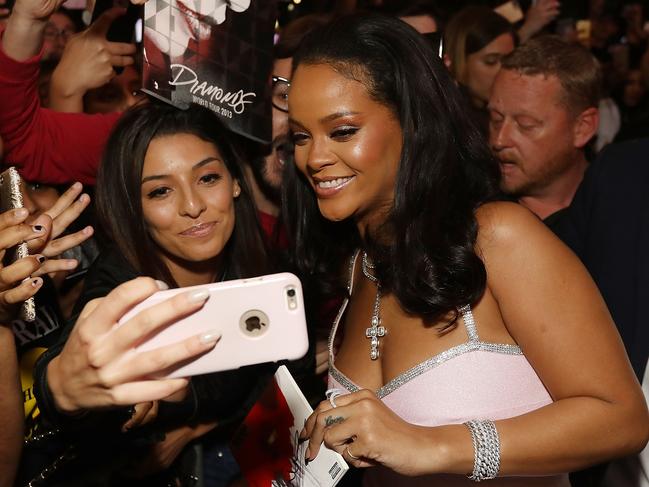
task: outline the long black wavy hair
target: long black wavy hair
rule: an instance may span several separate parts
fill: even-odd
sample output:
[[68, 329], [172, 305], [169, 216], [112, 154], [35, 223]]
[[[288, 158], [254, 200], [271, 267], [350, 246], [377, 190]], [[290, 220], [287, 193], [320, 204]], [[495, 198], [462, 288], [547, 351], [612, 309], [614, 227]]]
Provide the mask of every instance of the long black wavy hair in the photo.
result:
[[423, 37], [412, 28], [400, 20], [375, 14], [363, 14], [340, 18], [308, 35], [293, 60], [294, 71], [302, 65], [326, 64], [345, 77], [362, 82], [373, 99], [392, 110], [402, 128], [403, 146], [395, 187], [393, 207], [379, 234], [369, 235], [363, 243], [353, 221], [329, 222], [320, 215], [313, 191], [304, 177], [293, 166], [287, 170], [283, 207], [289, 234], [292, 239], [295, 264], [311, 293], [315, 289], [327, 294], [344, 289], [340, 277], [354, 248], [362, 245], [374, 259], [383, 291], [394, 293], [406, 313], [420, 316], [430, 324], [451, 316], [444, 329], [456, 323], [458, 307], [476, 302], [483, 294], [486, 284], [486, 270], [475, 249], [478, 227], [475, 216], [476, 209], [497, 194], [498, 169], [480, 132], [470, 119], [466, 103], [443, 64]]
[[235, 201], [235, 223], [233, 232], [224, 250], [224, 261], [228, 279], [248, 277], [265, 273], [267, 269], [267, 256], [254, 202], [242, 171], [242, 162], [236, 142], [241, 142], [236, 135], [226, 129], [215, 114], [203, 107], [192, 106], [186, 111], [152, 100], [149, 104], [136, 105], [125, 112], [115, 126], [107, 143], [98, 175], [96, 197], [99, 226], [138, 273], [160, 279], [174, 287], [178, 285], [161, 257], [162, 251], [150, 235], [144, 218], [141, 202], [141, 182], [144, 159], [150, 142], [158, 137], [175, 134], [190, 134], [215, 145], [233, 179], [237, 180], [242, 191]]

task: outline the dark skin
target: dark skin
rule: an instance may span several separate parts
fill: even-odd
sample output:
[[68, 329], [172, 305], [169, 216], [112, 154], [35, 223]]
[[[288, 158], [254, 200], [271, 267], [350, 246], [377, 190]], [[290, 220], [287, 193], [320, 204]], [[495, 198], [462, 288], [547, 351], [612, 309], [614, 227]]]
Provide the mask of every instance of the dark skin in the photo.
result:
[[[479, 228], [476, 248], [487, 270], [487, 288], [473, 309], [482, 339], [488, 342], [518, 344], [555, 402], [521, 416], [495, 422], [501, 439], [501, 475], [546, 475], [570, 471], [603, 459], [638, 451], [649, 438], [649, 414], [616, 330], [597, 289], [579, 261], [536, 217], [518, 205], [492, 202], [476, 211]], [[425, 427], [407, 423], [375, 397], [374, 391], [419, 362], [467, 340], [464, 326], [440, 335], [434, 328], [441, 323], [424, 324], [420, 319], [407, 314], [392, 295], [381, 299], [381, 317], [390, 334], [381, 340], [381, 357], [375, 361], [369, 360], [369, 342], [365, 336], [376, 294], [376, 284], [363, 277], [357, 267], [354, 288], [343, 324], [345, 330], [336, 359], [336, 367], [364, 390], [337, 398], [335, 415], [328, 400], [321, 404], [307, 422], [301, 437], [309, 439], [307, 458], [314, 459], [323, 442], [358, 468], [380, 464], [404, 475], [465, 474], [473, 469], [474, 455], [470, 433], [464, 425]], [[310, 180], [322, 215], [331, 220], [354, 219], [361, 235], [380, 226], [391, 203], [400, 151], [390, 157], [389, 149], [373, 154], [378, 142], [389, 148], [398, 146], [404, 134], [388, 109], [371, 98], [362, 82], [346, 78], [325, 64], [299, 66], [294, 74], [289, 102], [297, 168]], [[601, 435], [601, 429], [612, 425], [621, 436]], [[331, 416], [346, 418], [332, 423]], [[339, 112], [354, 115], [338, 117]]]

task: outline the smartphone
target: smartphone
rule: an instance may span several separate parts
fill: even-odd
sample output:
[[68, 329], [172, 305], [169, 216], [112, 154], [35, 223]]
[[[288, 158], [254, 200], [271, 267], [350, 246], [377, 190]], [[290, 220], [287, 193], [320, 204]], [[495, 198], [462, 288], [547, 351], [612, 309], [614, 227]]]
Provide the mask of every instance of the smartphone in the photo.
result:
[[[10, 167], [0, 174], [0, 211], [3, 212], [18, 208], [23, 208], [23, 196], [21, 190], [21, 178], [17, 170], [14, 167]], [[4, 264], [8, 265], [16, 261], [29, 255], [27, 243], [23, 242], [7, 251], [4, 258]], [[26, 321], [34, 321], [36, 313], [35, 310], [35, 299], [32, 297], [24, 301], [21, 306], [20, 317]]]
[[136, 42], [141, 42], [141, 37], [137, 35], [136, 26], [143, 13], [143, 6], [134, 4], [127, 0], [96, 0], [94, 8], [91, 23], [95, 22], [104, 12], [114, 7], [126, 8], [126, 13], [115, 20], [112, 24], [107, 34], [108, 41], [127, 43]]
[[[115, 20], [109, 29], [106, 36], [107, 40], [112, 42], [131, 43], [142, 43], [143, 11], [143, 5], [136, 5], [127, 0], [96, 0], [93, 12], [91, 23], [94, 23], [103, 13], [111, 8], [116, 7], [126, 8], [126, 13]], [[118, 75], [123, 71], [123, 67], [116, 66], [114, 69]]]
[[257, 277], [162, 291], [156, 293], [135, 307], [120, 320], [120, 326], [136, 314], [181, 292], [203, 289], [209, 291], [210, 296], [203, 308], [197, 312], [170, 325], [134, 348], [136, 353], [153, 350], [211, 330], [218, 330], [221, 334], [221, 339], [211, 351], [187, 363], [182, 364], [157, 376], [161, 378], [184, 377], [234, 369], [248, 365], [285, 360], [293, 360], [303, 357], [308, 349], [308, 338], [301, 284], [295, 275], [288, 272]]

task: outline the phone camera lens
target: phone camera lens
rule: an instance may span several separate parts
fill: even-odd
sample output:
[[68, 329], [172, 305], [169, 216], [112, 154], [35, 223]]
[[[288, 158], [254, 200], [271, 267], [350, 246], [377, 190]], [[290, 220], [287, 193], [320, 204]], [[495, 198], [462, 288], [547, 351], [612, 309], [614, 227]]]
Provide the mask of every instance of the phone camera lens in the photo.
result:
[[295, 297], [296, 293], [295, 289], [290, 289], [287, 291], [287, 295], [292, 298]]

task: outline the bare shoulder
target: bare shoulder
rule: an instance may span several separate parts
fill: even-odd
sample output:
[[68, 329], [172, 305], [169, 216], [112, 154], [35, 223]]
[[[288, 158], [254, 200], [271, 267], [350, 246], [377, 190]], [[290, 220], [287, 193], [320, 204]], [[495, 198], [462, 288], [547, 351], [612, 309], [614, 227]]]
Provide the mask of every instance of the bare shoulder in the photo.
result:
[[513, 245], [519, 245], [526, 240], [538, 238], [548, 238], [556, 240], [552, 233], [539, 218], [526, 208], [516, 203], [504, 202], [493, 202], [482, 205], [476, 212], [476, 217], [479, 227], [477, 246], [482, 251], [487, 251], [503, 247], [507, 248]]

